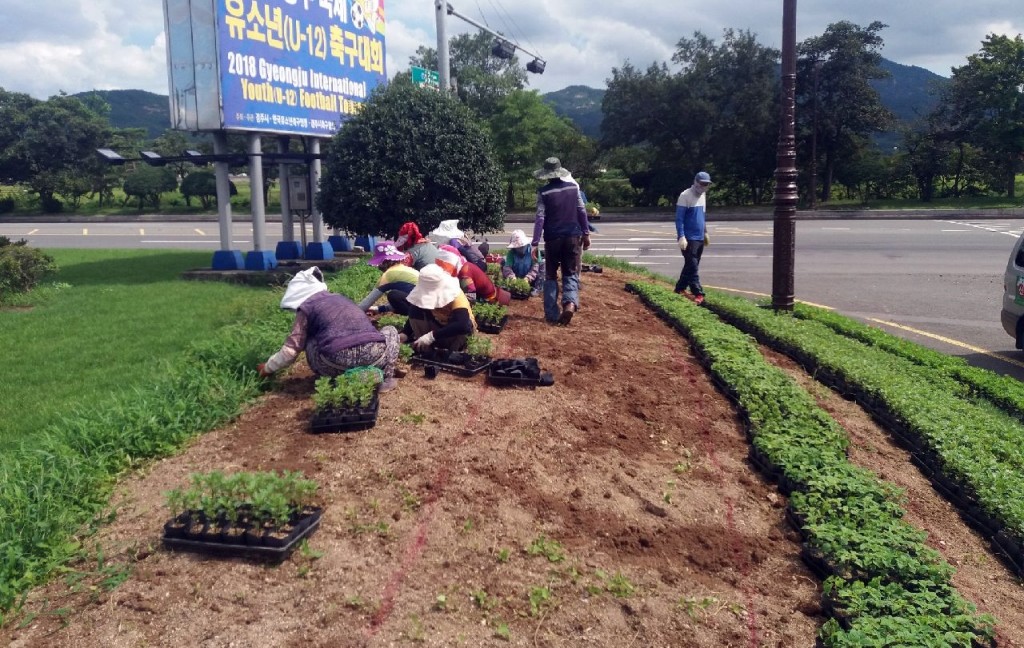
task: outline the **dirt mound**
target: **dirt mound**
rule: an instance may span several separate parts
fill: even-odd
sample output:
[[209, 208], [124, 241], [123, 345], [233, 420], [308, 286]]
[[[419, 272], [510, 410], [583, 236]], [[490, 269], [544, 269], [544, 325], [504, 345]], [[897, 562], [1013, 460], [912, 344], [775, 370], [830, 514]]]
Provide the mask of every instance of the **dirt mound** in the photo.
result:
[[[539, 299], [513, 303], [510, 323], [495, 340], [497, 357], [536, 357], [555, 378], [555, 386], [532, 389], [491, 387], [482, 376], [466, 379], [443, 373], [432, 381], [414, 367], [397, 390], [383, 395], [377, 426], [347, 434], [310, 435], [313, 378], [303, 366], [232, 425], [204, 435], [185, 451], [125, 481], [116, 491], [116, 518], [90, 541], [102, 548], [103, 563], [91, 562], [31, 594], [22, 621], [0, 632], [0, 639], [16, 646], [127, 646], [188, 644], [208, 646], [378, 646], [420, 643], [429, 646], [811, 646], [821, 618], [820, 584], [798, 559], [797, 535], [784, 522], [784, 499], [747, 464], [747, 445], [738, 418], [675, 332], [651, 316], [623, 287], [625, 275], [610, 270], [584, 276], [582, 307], [568, 328], [546, 325]], [[300, 470], [319, 483], [324, 517], [308, 545], [279, 566], [169, 552], [160, 547], [165, 491], [184, 484], [190, 472], [214, 470]], [[915, 522], [942, 535], [940, 550], [962, 570], [956, 585], [985, 611], [1001, 614], [1021, 592], [1011, 577], [925, 484], [912, 497]], [[858, 412], [846, 407], [839, 421], [856, 426], [856, 442], [873, 450], [853, 453], [859, 459], [888, 458], [883, 472], [906, 474], [896, 448]], [[1002, 627], [1001, 645], [1019, 645], [1023, 620], [1016, 615]]]

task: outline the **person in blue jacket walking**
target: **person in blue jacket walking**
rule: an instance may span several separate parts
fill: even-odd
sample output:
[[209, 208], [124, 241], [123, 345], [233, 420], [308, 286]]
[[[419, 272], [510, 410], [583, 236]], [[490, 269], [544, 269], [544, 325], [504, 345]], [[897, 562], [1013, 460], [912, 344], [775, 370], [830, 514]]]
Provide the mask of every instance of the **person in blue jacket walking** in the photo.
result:
[[677, 201], [675, 219], [678, 243], [684, 258], [684, 265], [675, 286], [675, 293], [686, 295], [687, 288], [691, 289], [693, 299], [698, 305], [704, 302], [704, 293], [699, 277], [699, 266], [703, 250], [707, 243], [705, 215], [706, 211], [706, 192], [712, 183], [710, 175], [704, 171], [700, 171], [696, 175], [692, 186], [681, 193]]

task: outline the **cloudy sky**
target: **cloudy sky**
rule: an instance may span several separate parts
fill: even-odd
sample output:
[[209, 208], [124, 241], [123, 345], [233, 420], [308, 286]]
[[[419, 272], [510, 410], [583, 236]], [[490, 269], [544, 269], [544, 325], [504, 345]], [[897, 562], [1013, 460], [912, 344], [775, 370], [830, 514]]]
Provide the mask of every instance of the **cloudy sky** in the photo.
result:
[[[699, 31], [720, 42], [723, 28], [750, 29], [765, 46], [781, 47], [782, 2], [762, 0], [651, 0], [647, 3], [616, 0], [448, 0], [455, 11], [506, 35], [548, 62], [544, 75], [529, 75], [530, 87], [546, 93], [575, 84], [604, 88], [612, 69], [627, 61], [642, 69], [652, 62], [670, 62], [676, 41]], [[0, 8], [0, 86], [44, 99], [61, 91], [75, 93], [92, 89], [139, 89], [168, 94], [162, 2], [158, 0], [2, 0]], [[903, 0], [797, 0], [797, 41], [821, 34], [829, 23], [847, 20], [864, 27], [876, 20], [885, 23], [883, 56], [899, 63], [919, 66], [944, 76], [980, 49], [980, 43], [990, 32], [1015, 36], [1024, 31], [1024, 14], [1015, 0], [934, 0], [924, 5]], [[408, 69], [408, 58], [420, 46], [436, 47], [434, 0], [385, 0], [387, 23], [387, 75]], [[450, 35], [477, 29], [453, 16], [446, 23]], [[520, 52], [519, 59], [525, 64], [531, 57]]]

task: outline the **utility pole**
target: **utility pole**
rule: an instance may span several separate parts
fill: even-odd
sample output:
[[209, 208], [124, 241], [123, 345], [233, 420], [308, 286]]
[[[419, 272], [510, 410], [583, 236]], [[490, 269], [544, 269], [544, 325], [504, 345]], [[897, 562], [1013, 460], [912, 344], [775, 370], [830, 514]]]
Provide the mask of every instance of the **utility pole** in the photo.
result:
[[780, 133], [777, 148], [777, 158], [773, 239], [773, 282], [772, 305], [775, 310], [793, 311], [794, 301], [795, 247], [795, 213], [798, 200], [795, 137], [796, 20], [796, 0], [783, 0], [782, 55], [782, 93], [780, 123]]
[[439, 81], [440, 89], [444, 92], [450, 91], [450, 69], [448, 39], [446, 29], [446, 17], [447, 13], [450, 8], [446, 0], [434, 0], [435, 6], [436, 30], [437, 44]]
[[525, 66], [528, 72], [539, 74], [543, 74], [547, 63], [539, 56], [516, 44], [509, 42], [506, 37], [477, 22], [470, 18], [459, 13], [445, 0], [434, 0], [437, 38], [439, 85], [446, 92], [452, 90], [451, 83], [449, 45], [446, 28], [446, 15], [452, 15], [496, 37], [497, 43], [491, 53], [500, 58], [508, 59], [513, 58], [516, 48], [535, 58]]

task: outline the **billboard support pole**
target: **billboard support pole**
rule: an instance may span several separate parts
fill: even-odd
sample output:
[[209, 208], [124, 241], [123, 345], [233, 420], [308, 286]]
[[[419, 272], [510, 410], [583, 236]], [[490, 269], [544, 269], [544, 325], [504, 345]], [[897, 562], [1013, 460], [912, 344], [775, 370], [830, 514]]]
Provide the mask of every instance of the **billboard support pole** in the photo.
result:
[[[300, 247], [295, 240], [293, 216], [291, 206], [291, 190], [289, 180], [288, 164], [282, 160], [278, 165], [278, 178], [280, 190], [282, 233], [282, 240], [277, 244], [276, 253], [277, 260], [288, 260], [301, 258], [304, 245]], [[278, 153], [284, 155], [289, 151], [289, 136], [279, 136], [277, 140]]]
[[263, 179], [261, 137], [259, 133], [249, 133], [247, 137], [247, 150], [249, 161], [250, 199], [254, 249], [246, 256], [246, 270], [265, 270], [272, 269], [277, 266], [277, 261], [274, 253], [265, 249], [265, 207], [263, 189]]
[[[224, 161], [214, 162], [216, 195], [217, 197], [220, 249], [214, 253], [212, 268], [216, 270], [235, 270], [244, 268], [244, 264], [240, 250], [231, 250], [231, 230], [232, 214], [230, 196], [229, 164]], [[226, 133], [222, 130], [213, 132], [214, 155], [226, 155], [228, 151], [227, 138]]]
[[334, 249], [330, 242], [323, 240], [323, 223], [322, 214], [316, 205], [315, 196], [319, 186], [321, 176], [320, 139], [312, 136], [309, 140], [309, 150], [312, 157], [309, 163], [308, 175], [309, 179], [309, 212], [311, 216], [311, 220], [313, 235], [313, 242], [307, 244], [305, 257], [308, 261], [314, 259], [321, 260], [334, 259]]

